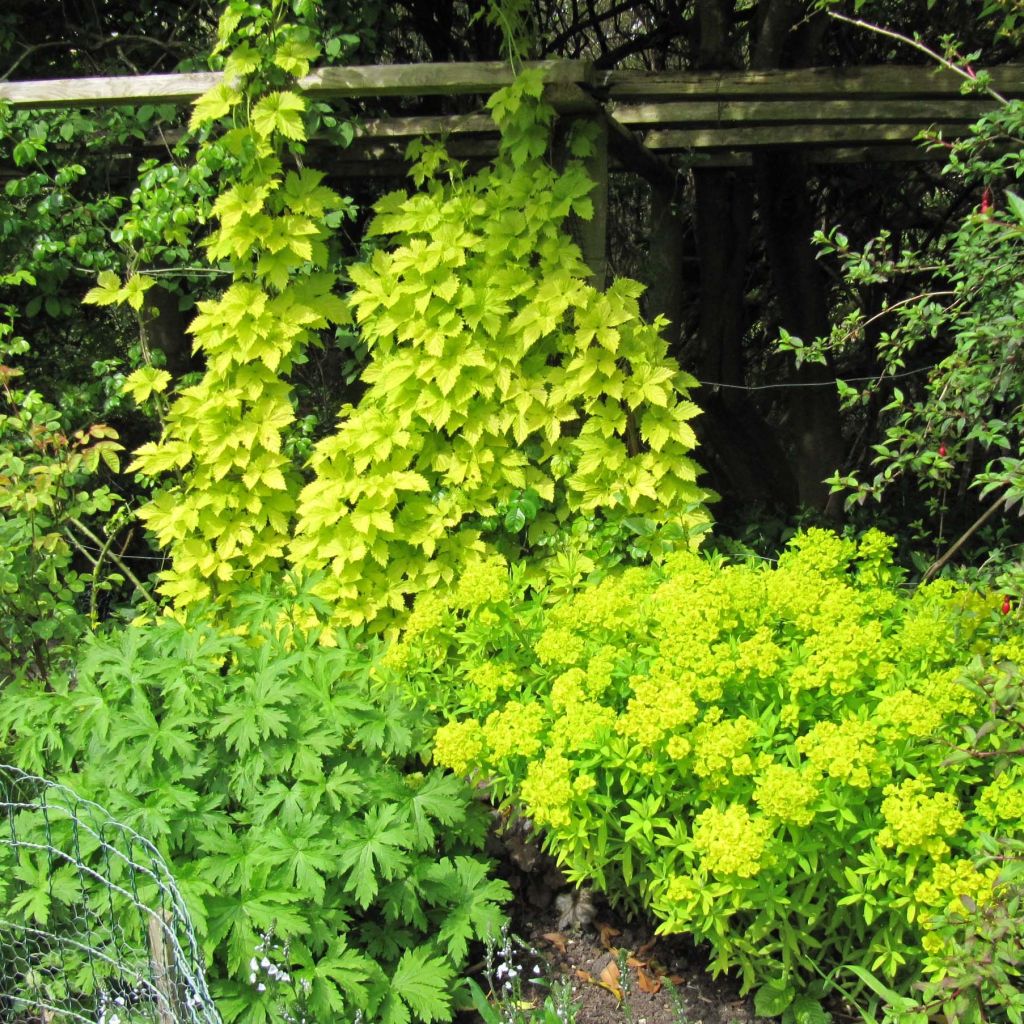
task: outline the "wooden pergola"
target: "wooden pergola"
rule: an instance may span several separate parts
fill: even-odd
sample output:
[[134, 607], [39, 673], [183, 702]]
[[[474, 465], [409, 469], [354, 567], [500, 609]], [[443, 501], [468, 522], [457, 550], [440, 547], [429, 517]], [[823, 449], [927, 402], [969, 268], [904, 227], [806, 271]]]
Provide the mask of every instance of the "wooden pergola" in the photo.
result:
[[[915, 142], [929, 128], [947, 139], [963, 136], [977, 119], [994, 108], [996, 102], [985, 94], [963, 95], [963, 77], [941, 67], [901, 66], [722, 72], [598, 70], [587, 61], [556, 60], [533, 63], [545, 72], [546, 96], [564, 118], [586, 118], [599, 124], [599, 147], [588, 168], [596, 183], [593, 221], [575, 226], [585, 256], [600, 282], [604, 277], [609, 170], [629, 170], [651, 183], [656, 206], [667, 211], [683, 170], [748, 165], [757, 151], [798, 150], [809, 164], [862, 163], [944, 159]], [[423, 136], [443, 137], [454, 157], [482, 161], [495, 153], [498, 132], [481, 99], [513, 80], [514, 72], [506, 62], [463, 63], [329, 67], [314, 70], [298, 81], [298, 88], [315, 100], [374, 100], [378, 107], [396, 100], [407, 109], [411, 100], [426, 97], [449, 98], [460, 113], [368, 117], [358, 121], [353, 145], [317, 152], [317, 166], [336, 177], [400, 177], [406, 172], [405, 149], [410, 140]], [[221, 80], [220, 72], [0, 82], [0, 100], [20, 109], [190, 103]], [[990, 85], [1006, 98], [1024, 98], [1024, 65], [1004, 65], [990, 70]]]
[[[961, 135], [994, 104], [986, 95], [963, 96], [960, 77], [942, 68], [886, 65], [844, 69], [805, 69], [756, 72], [597, 71], [590, 62], [562, 60], [536, 63], [545, 71], [549, 99], [563, 115], [598, 117], [606, 125], [614, 162], [651, 174], [683, 165], [741, 164], [752, 152], [768, 148], [800, 148], [815, 163], [893, 161], [926, 157], [914, 140], [931, 127], [950, 139]], [[298, 87], [313, 99], [332, 100], [483, 96], [510, 82], [513, 72], [506, 63], [483, 62], [322, 68], [299, 80]], [[401, 169], [404, 145], [421, 135], [444, 136], [460, 155], [485, 157], [493, 152], [496, 129], [483, 109], [468, 113], [424, 116], [377, 117], [361, 122], [353, 147], [337, 154], [335, 173], [392, 174]], [[187, 104], [221, 80], [220, 72], [0, 83], [0, 99], [16, 109], [152, 104]], [[1024, 64], [992, 68], [991, 85], [1008, 98], [1024, 98]]]

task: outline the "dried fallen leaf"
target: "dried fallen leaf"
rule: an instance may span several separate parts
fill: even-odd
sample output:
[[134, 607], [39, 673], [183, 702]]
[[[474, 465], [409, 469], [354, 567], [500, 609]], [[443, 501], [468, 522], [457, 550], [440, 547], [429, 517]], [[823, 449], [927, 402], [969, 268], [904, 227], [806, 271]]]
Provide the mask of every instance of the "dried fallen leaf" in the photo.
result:
[[553, 946], [561, 953], [567, 953], [567, 940], [561, 933], [555, 932], [543, 933], [542, 938], [549, 942]]
[[673, 975], [669, 975], [667, 979], [672, 985], [677, 986], [683, 985], [685, 981], [683, 977], [675, 974]]
[[648, 965], [646, 961], [638, 959], [636, 956], [631, 955], [627, 957], [626, 962], [627, 966], [638, 969], [647, 967]]
[[620, 987], [607, 984], [603, 982], [598, 982], [599, 987], [603, 988], [612, 994], [616, 1000], [617, 1003], [621, 1003], [624, 997], [623, 991]]
[[597, 983], [593, 975], [586, 971], [578, 968], [574, 970], [575, 975], [582, 981], [586, 983], [596, 984]]
[[639, 957], [645, 957], [653, 951], [657, 941], [657, 937], [653, 937], [638, 948], [635, 954]]
[[615, 937], [621, 935], [621, 931], [606, 923], [598, 923], [598, 927], [600, 935], [600, 940], [605, 949], [614, 950], [613, 944], [611, 940]]
[[661, 980], [641, 967], [637, 969], [638, 984], [641, 991], [646, 993], [653, 994], [659, 992], [662, 986]]
[[618, 965], [615, 961], [610, 961], [602, 971], [598, 983], [602, 987], [614, 995], [618, 1003], [622, 1001], [624, 994], [620, 983], [621, 977]]

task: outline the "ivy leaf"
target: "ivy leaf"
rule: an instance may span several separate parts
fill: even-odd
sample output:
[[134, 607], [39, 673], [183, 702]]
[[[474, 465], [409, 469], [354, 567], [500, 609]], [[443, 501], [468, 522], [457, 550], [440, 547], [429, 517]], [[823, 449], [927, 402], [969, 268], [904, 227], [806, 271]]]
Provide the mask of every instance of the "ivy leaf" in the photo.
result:
[[258, 102], [252, 113], [251, 123], [254, 130], [268, 139], [276, 132], [291, 140], [300, 141], [307, 138], [302, 116], [307, 107], [305, 100], [297, 94], [289, 92], [279, 92], [270, 94]]

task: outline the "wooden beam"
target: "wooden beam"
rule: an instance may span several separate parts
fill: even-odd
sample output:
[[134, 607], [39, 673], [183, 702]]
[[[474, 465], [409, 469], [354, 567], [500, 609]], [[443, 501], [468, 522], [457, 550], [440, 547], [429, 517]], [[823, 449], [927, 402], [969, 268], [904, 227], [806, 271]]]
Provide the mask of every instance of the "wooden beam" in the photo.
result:
[[[364, 179], [401, 181], [407, 177], [409, 164], [404, 155], [404, 145], [373, 143], [363, 149], [358, 141], [345, 151], [330, 146], [315, 152], [316, 165], [333, 177], [344, 179]], [[841, 146], [825, 148], [810, 147], [805, 152], [805, 161], [812, 166], [867, 165], [919, 162], [946, 162], [945, 151], [929, 151], [921, 146], [894, 143], [881, 145]], [[660, 155], [650, 154], [671, 177], [674, 186], [677, 178], [692, 168], [740, 168], [753, 166], [751, 152], [736, 150], [692, 150], [679, 152], [663, 151]], [[451, 139], [448, 149], [453, 157], [467, 161], [472, 165], [485, 163], [496, 155], [494, 141], [479, 137]], [[616, 145], [610, 131], [609, 140], [609, 171], [635, 173], [651, 182], [650, 167], [642, 168]], [[0, 167], [0, 178], [20, 176], [20, 169]], [[660, 169], [655, 174], [665, 183], [655, 191], [668, 195], [669, 179], [662, 177]]]
[[410, 139], [425, 136], [475, 135], [484, 134], [498, 135], [498, 128], [489, 114], [468, 114], [366, 119], [356, 125], [356, 138], [380, 140], [391, 139]]
[[[920, 145], [893, 143], [889, 144], [870, 144], [857, 146], [811, 147], [804, 151], [804, 159], [809, 165], [818, 166], [851, 165], [863, 164], [867, 165], [918, 162], [932, 162], [945, 163], [947, 158], [944, 150], [929, 151]], [[662, 151], [662, 159], [679, 169], [753, 167], [752, 150], [713, 150]]]
[[[733, 149], [757, 149], [773, 147], [789, 147], [912, 143], [923, 128], [919, 123], [897, 124], [850, 123], [846, 124], [799, 124], [751, 127], [738, 127], [683, 130], [669, 129], [649, 132], [643, 141], [647, 148], [656, 151]], [[942, 126], [943, 135], [950, 138], [962, 136], [970, 129], [968, 124], [950, 124]]]
[[[514, 71], [504, 62], [461, 63], [336, 67], [316, 69], [297, 82], [299, 90], [316, 99], [442, 95], [488, 94], [513, 81]], [[188, 104], [222, 80], [222, 73], [206, 73], [65, 79], [17, 82], [0, 82], [0, 101], [6, 101], [16, 108], [93, 107], [138, 103], [159, 103]], [[591, 63], [582, 61], [554, 60], [530, 63], [526, 66], [543, 69], [547, 83], [565, 85], [588, 84], [593, 76]]]
[[[962, 78], [946, 69], [916, 66], [881, 65], [846, 69], [822, 68], [789, 70], [698, 73], [673, 71], [663, 72], [645, 72], [625, 70], [607, 72], [596, 81], [603, 94], [614, 100], [711, 99], [796, 96], [821, 99], [890, 98], [956, 97], [961, 95]], [[1002, 65], [988, 69], [993, 87], [1007, 96], [1024, 96], [1024, 65]]]
[[631, 132], [615, 119], [605, 114], [603, 118], [607, 134], [609, 154], [620, 167], [634, 172], [649, 182], [657, 193], [668, 198], [673, 197], [678, 176], [676, 169], [645, 146], [636, 135]]
[[754, 126], [760, 124], [838, 122], [916, 123], [926, 126], [933, 123], [972, 122], [994, 109], [995, 103], [990, 100], [952, 98], [944, 100], [877, 100], [787, 99], [777, 101], [736, 99], [683, 101], [639, 104], [611, 103], [608, 111], [619, 123], [630, 127], [649, 126], [681, 126], [692, 127], [733, 124]]
[[[597, 74], [588, 61], [552, 60], [526, 65], [543, 69], [550, 86], [593, 87], [614, 101], [761, 99], [916, 99], [961, 97], [962, 78], [942, 69], [888, 65], [845, 69], [823, 68], [757, 72], [671, 72], [614, 71]], [[514, 72], [505, 62], [443, 63], [316, 68], [299, 81], [299, 88], [318, 99], [342, 98], [485, 94], [511, 82]], [[222, 79], [219, 72], [181, 74], [0, 82], [0, 99], [20, 108], [117, 105], [135, 103], [189, 103]], [[989, 70], [993, 87], [1007, 96], [1024, 96], [1024, 65], [1002, 65]]]
[[92, 78], [57, 79], [44, 81], [0, 82], [0, 101], [5, 101], [15, 108], [43, 108], [94, 107], [139, 103], [168, 103], [182, 105], [189, 103], [219, 82], [223, 76], [219, 73], [190, 73], [181, 74]]

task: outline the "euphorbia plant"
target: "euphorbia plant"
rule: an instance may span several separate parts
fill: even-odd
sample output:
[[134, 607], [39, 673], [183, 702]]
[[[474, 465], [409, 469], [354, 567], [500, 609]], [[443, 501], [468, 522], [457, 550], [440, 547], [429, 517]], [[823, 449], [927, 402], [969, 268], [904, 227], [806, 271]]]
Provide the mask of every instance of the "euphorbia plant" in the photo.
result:
[[737, 970], [745, 988], [757, 987], [759, 1011], [769, 1016], [798, 1005], [799, 994], [822, 994], [821, 975], [857, 966], [901, 987], [944, 976], [949, 946], [941, 915], [961, 894], [980, 904], [990, 898], [999, 867], [975, 862], [990, 834], [1021, 836], [1020, 821], [1006, 811], [1020, 798], [1020, 781], [1003, 779], [996, 761], [980, 758], [966, 770], [945, 764], [966, 723], [979, 728], [990, 715], [985, 695], [961, 682], [998, 663], [1024, 663], [1024, 650], [993, 595], [977, 594], [943, 579], [907, 593], [888, 537], [871, 530], [857, 542], [814, 530], [796, 536], [775, 566], [757, 559], [742, 565], [679, 551], [658, 565], [625, 570], [565, 596], [527, 592], [521, 573], [492, 558], [470, 566], [454, 590], [421, 596], [387, 662], [411, 695], [431, 701], [450, 717], [434, 740], [437, 761], [484, 784], [499, 802], [532, 819], [572, 880], [594, 884], [614, 898], [655, 913], [663, 932], [684, 932], [710, 944], [713, 971]]

